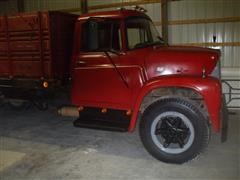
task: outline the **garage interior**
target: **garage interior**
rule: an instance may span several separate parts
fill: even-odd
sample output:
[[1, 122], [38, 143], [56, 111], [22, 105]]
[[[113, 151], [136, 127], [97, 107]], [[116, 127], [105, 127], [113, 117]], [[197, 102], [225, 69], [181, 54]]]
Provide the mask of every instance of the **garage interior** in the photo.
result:
[[155, 159], [149, 155], [142, 145], [137, 131], [131, 134], [76, 128], [71, 125], [74, 118], [62, 117], [57, 114], [56, 106], [50, 104], [48, 110], [42, 111], [33, 106], [16, 109], [0, 101], [0, 180], [15, 179], [99, 179], [224, 179], [231, 179], [236, 180], [240, 178], [240, 74], [240, 1], [236, 0], [112, 0], [106, 1], [90, 0], [0, 0], [0, 16], [29, 12], [55, 10], [80, 15], [85, 13], [114, 10], [123, 7], [130, 10], [135, 6], [140, 6], [147, 10], [146, 14], [152, 19], [162, 37], [169, 45], [186, 46], [195, 46], [208, 47], [221, 50], [221, 60], [222, 84], [229, 112], [229, 121], [228, 140], [222, 144], [218, 134], [213, 133], [208, 147], [205, 152], [192, 161], [179, 165], [166, 164]]

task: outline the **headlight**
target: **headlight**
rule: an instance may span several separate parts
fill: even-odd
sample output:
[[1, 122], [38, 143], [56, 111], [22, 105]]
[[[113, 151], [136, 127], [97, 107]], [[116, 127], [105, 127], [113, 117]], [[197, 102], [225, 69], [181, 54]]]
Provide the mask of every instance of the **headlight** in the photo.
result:
[[212, 77], [217, 77], [215, 78], [221, 79], [221, 65], [220, 60], [219, 60], [216, 65], [211, 74]]

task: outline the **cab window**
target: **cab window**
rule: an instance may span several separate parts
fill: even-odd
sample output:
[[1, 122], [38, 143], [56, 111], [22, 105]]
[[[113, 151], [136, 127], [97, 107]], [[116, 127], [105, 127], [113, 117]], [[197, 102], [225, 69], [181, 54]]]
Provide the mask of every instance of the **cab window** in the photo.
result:
[[118, 51], [122, 48], [121, 37], [120, 27], [120, 23], [116, 22], [108, 21], [99, 21], [101, 22], [93, 21], [88, 21], [82, 25], [81, 44], [81, 50], [84, 51], [103, 51], [111, 49]]
[[150, 19], [139, 17], [133, 17], [135, 18], [130, 18], [126, 20], [126, 25], [127, 41], [127, 45], [128, 49], [132, 49], [141, 48], [148, 46], [150, 46], [156, 44], [162, 44], [164, 43], [158, 33], [158, 32]]

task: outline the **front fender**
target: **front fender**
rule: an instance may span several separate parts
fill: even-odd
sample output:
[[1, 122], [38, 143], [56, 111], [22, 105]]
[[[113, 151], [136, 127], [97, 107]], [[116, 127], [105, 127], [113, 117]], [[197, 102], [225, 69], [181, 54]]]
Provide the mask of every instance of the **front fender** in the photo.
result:
[[207, 108], [211, 122], [212, 122], [213, 128], [215, 131], [219, 132], [220, 128], [220, 118], [221, 100], [222, 92], [221, 88], [221, 84], [219, 80], [215, 78], [209, 77], [205, 78], [193, 76], [163, 76], [165, 77], [160, 77], [153, 79], [145, 84], [140, 91], [140, 92], [135, 102], [134, 108], [133, 109], [133, 113], [130, 124], [129, 128], [129, 132], [133, 131], [136, 125], [138, 115], [140, 107], [144, 97], [153, 90], [155, 89], [169, 87], [175, 87], [188, 88], [194, 90], [200, 94], [203, 98], [207, 107]]

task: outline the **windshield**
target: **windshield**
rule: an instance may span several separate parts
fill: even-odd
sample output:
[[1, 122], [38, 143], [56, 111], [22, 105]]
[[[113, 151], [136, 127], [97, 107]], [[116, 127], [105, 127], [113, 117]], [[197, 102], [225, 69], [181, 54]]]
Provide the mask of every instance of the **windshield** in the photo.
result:
[[159, 44], [164, 44], [163, 40], [162, 39], [159, 35], [157, 30], [151, 20], [144, 18], [142, 18], [138, 17], [140, 18], [135, 18], [127, 19], [126, 22], [128, 48], [131, 49], [141, 48], [144, 47]]

